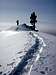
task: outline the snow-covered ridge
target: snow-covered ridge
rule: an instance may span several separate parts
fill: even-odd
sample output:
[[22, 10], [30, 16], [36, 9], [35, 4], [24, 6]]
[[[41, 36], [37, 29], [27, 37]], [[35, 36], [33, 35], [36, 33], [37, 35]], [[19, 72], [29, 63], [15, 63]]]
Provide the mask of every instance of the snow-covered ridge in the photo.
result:
[[[2, 74], [6, 73], [6, 75], [10, 75], [9, 74], [11, 75], [10, 73], [11, 71], [12, 75], [13, 75], [14, 75], [15, 72], [17, 73], [16, 69], [17, 71], [17, 68], [20, 68], [19, 64], [20, 66], [21, 62], [23, 65], [23, 61], [22, 63], [23, 60], [25, 64], [24, 68], [22, 65], [22, 69], [23, 69], [22, 71], [20, 70], [21, 71], [19, 72], [23, 74], [22, 75], [26, 75], [27, 72], [28, 73], [28, 75], [30, 75], [31, 70], [34, 63], [36, 63], [36, 62], [40, 57], [41, 51], [42, 53], [43, 48], [45, 45], [45, 44], [42, 38], [40, 37], [39, 37], [38, 33], [36, 33], [33, 31], [13, 31], [7, 30], [9, 31], [1, 31], [0, 34], [0, 43], [1, 41], [0, 49], [3, 51], [0, 51], [1, 55], [0, 53], [0, 62], [1, 60], [0, 64], [2, 64], [2, 67], [0, 67], [0, 70]], [[16, 53], [18, 53], [18, 48], [20, 52], [19, 52], [19, 56], [16, 54], [15, 56], [15, 52]], [[19, 60], [20, 55], [22, 55], [23, 58], [20, 58]], [[16, 67], [16, 68], [14, 71], [14, 67]], [[13, 62], [12, 59], [11, 58], [13, 58]], [[30, 70], [27, 69], [28, 67], [29, 69]], [[24, 70], [28, 71], [26, 72]], [[22, 72], [23, 70], [24, 72], [23, 73]], [[23, 45], [26, 44], [28, 45]], [[26, 63], [27, 60], [27, 65]], [[23, 48], [23, 52], [22, 50]], [[9, 51], [9, 55], [8, 53]], [[21, 52], [22, 54], [20, 54]], [[12, 68], [11, 66], [12, 64]]]
[[46, 45], [44, 41], [43, 42], [43, 38], [42, 38], [36, 34], [35, 33], [33, 34], [32, 32], [31, 34], [36, 40], [36, 45], [38, 40], [39, 40], [39, 44], [38, 51], [40, 52], [37, 53], [36, 51], [36, 58], [33, 64], [32, 64], [28, 75], [30, 75], [33, 65], [34, 64], [39, 60], [40, 56], [41, 52], [42, 54], [43, 47], [47, 46]]
[[[32, 58], [31, 55], [30, 57], [29, 55], [30, 59], [28, 58], [26, 63], [27, 63], [23, 69], [23, 70], [19, 72], [23, 74], [20, 75], [37, 75], [37, 74], [39, 75], [43, 73], [46, 75], [48, 72], [49, 74], [47, 75], [50, 75], [51, 72], [51, 75], [56, 75], [55, 70], [56, 69], [54, 66], [53, 68], [53, 64], [55, 67], [56, 63], [55, 64], [56, 60], [55, 62], [56, 58], [56, 37], [53, 36], [45, 33], [40, 33], [32, 31], [13, 31], [7, 30], [9, 31], [1, 31], [0, 34], [0, 44], [1, 42], [0, 47], [0, 73], [1, 75], [5, 74], [8, 75], [13, 72], [12, 70], [19, 65], [20, 61], [22, 64], [22, 59], [24, 58], [24, 59], [28, 57], [26, 57], [29, 53], [31, 53], [30, 55], [32, 54]], [[46, 66], [47, 66], [48, 70], [48, 71], [44, 71]], [[49, 68], [51, 70], [53, 71], [49, 72]], [[33, 53], [30, 51], [33, 50]], [[38, 43], [39, 41], [39, 45]], [[25, 58], [23, 57], [25, 56]], [[42, 60], [43, 58], [43, 62]], [[54, 74], [53, 72], [54, 70]], [[48, 62], [45, 62], [46, 61]], [[15, 74], [15, 71], [14, 72]]]
[[[44, 46], [46, 46], [42, 38], [41, 38], [37, 35], [34, 33], [30, 32], [29, 34], [33, 37], [35, 38], [35, 43], [28, 51], [21, 61], [18, 65], [10, 74], [11, 75], [27, 75], [25, 74], [30, 75], [31, 70], [33, 65], [40, 57], [40, 55], [42, 51]], [[25, 69], [26, 71], [27, 72], [24, 71]], [[22, 72], [23, 70], [23, 74]], [[29, 68], [29, 69], [28, 70], [28, 68]]]
[[[0, 73], [1, 75], [6, 74], [6, 75], [9, 75], [10, 74], [10, 75], [14, 75], [17, 74], [18, 75], [17, 73], [18, 73], [18, 71], [17, 70], [19, 69], [20, 72], [19, 72], [19, 75], [21, 74], [21, 75], [35, 75], [36, 74], [37, 75], [38, 74], [39, 75], [39, 73], [35, 73], [35, 71], [32, 71], [32, 69], [34, 69], [35, 68], [36, 69], [36, 67], [39, 67], [39, 65], [35, 67], [35, 66], [33, 67], [33, 65], [36, 65], [40, 63], [37, 63], [37, 60], [39, 62], [40, 59], [41, 59], [41, 53], [44, 53], [44, 55], [43, 58], [45, 58], [46, 55], [45, 54], [50, 53], [50, 55], [49, 56], [51, 55], [51, 56], [55, 56], [56, 55], [56, 51], [55, 50], [56, 50], [56, 46], [55, 46], [56, 45], [56, 37], [53, 36], [45, 33], [42, 33], [40, 32], [38, 33], [38, 32], [32, 31], [28, 29], [28, 30], [24, 26], [22, 27], [22, 25], [19, 27], [19, 29], [17, 27], [12, 27], [11, 28], [5, 31], [4, 30], [0, 32], [0, 42], [1, 44], [0, 44]], [[40, 68], [39, 72], [41, 72], [41, 73], [45, 73], [44, 71], [40, 71], [42, 69]], [[50, 59], [50, 57], [48, 57], [48, 59], [47, 58], [48, 62], [50, 62], [48, 59]], [[19, 65], [21, 64], [22, 66]], [[53, 60], [53, 58], [51, 58]], [[49, 65], [51, 65], [48, 63]], [[22, 68], [20, 69], [20, 67]], [[45, 51], [47, 51], [45, 52]], [[46, 53], [46, 52], [48, 52]], [[26, 63], [24, 64], [24, 63]], [[23, 66], [23, 65], [25, 65]], [[46, 72], [46, 73], [48, 73]], [[44, 40], [43, 40], [44, 39]], [[48, 55], [47, 55], [48, 56]], [[15, 67], [16, 67], [16, 68]], [[55, 75], [56, 75], [56, 74]]]

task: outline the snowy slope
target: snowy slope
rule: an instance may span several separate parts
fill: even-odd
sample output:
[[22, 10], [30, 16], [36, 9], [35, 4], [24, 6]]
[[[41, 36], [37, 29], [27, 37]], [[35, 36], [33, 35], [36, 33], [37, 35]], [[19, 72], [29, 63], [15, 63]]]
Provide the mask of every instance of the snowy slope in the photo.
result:
[[[24, 68], [23, 71], [25, 71], [21, 74], [24, 75], [45, 75], [43, 74], [48, 75], [55, 75], [56, 73], [56, 60], [55, 62], [56, 58], [56, 37], [45, 33], [40, 33], [32, 31], [19, 31], [19, 29], [17, 33], [17, 31], [1, 31], [0, 34], [0, 75], [4, 75], [2, 74], [6, 75], [4, 74], [9, 75], [11, 71], [11, 74], [16, 66], [16, 69], [18, 68], [19, 63], [22, 63], [22, 60], [25, 61], [23, 60], [27, 58], [26, 56], [28, 56], [28, 57], [27, 61], [26, 59], [27, 63]], [[32, 56], [27, 55], [30, 53], [31, 53], [32, 49], [34, 52], [33, 51]], [[38, 42], [39, 39], [39, 47], [37, 43]], [[44, 43], [44, 41], [46, 45], [44, 48]], [[14, 71], [17, 72], [16, 70]], [[14, 72], [13, 74], [15, 75]], [[30, 61], [29, 59], [30, 57]]]
[[[9, 72], [20, 62], [23, 56], [23, 54], [24, 56], [27, 51], [35, 42], [34, 40], [36, 39], [32, 38], [33, 37], [29, 35], [29, 32], [25, 31], [27, 32], [23, 32], [9, 31], [3, 31], [1, 32], [0, 33], [0, 74], [6, 73], [8, 74], [6, 75], [8, 75]], [[2, 72], [3, 72], [4, 73], [2, 73]]]
[[[33, 64], [40, 58], [40, 55], [42, 51], [44, 46], [45, 46], [45, 44], [42, 38], [37, 35], [36, 33], [31, 31], [32, 32], [29, 32], [30, 35], [35, 38], [35, 44], [32, 45], [31, 48], [29, 48], [27, 52], [23, 57], [19, 64], [15, 67], [9, 75], [30, 75]], [[33, 42], [32, 41], [32, 43], [33, 43]]]
[[[39, 51], [38, 46], [39, 40], [38, 36], [35, 35], [35, 32], [25, 31], [18, 31], [20, 32], [12, 31], [1, 31], [0, 34], [0, 43], [1, 41], [0, 48], [0, 74], [6, 74], [7, 75], [11, 72], [12, 72], [13, 69], [14, 71], [14, 67], [15, 67], [20, 63], [22, 62], [22, 59], [25, 63], [24, 59], [28, 58], [27, 59], [26, 61], [28, 61], [28, 64], [24, 66], [29, 66], [30, 65], [29, 69], [32, 69], [31, 68], [31, 66], [34, 62], [37, 56], [38, 52], [39, 53], [38, 49]], [[33, 59], [32, 60], [29, 62], [29, 59]], [[41, 44], [39, 48], [41, 48], [42, 45]], [[30, 70], [28, 71], [29, 73]], [[24, 73], [26, 74], [25, 71]], [[33, 50], [33, 54], [32, 52]], [[34, 55], [34, 59], [33, 57]], [[31, 64], [29, 63], [31, 63], [33, 63]]]
[[36, 63], [34, 63], [31, 73], [31, 75], [56, 75], [56, 36], [54, 36], [49, 34], [43, 33], [39, 33], [39, 36], [43, 38], [45, 42], [46, 46], [47, 47], [44, 47], [39, 59]]

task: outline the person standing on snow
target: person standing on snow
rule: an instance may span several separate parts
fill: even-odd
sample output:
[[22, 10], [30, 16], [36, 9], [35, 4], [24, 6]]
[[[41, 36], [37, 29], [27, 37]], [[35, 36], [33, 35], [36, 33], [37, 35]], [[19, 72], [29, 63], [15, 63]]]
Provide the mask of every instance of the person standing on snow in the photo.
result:
[[19, 20], [16, 21], [18, 27], [19, 24]]

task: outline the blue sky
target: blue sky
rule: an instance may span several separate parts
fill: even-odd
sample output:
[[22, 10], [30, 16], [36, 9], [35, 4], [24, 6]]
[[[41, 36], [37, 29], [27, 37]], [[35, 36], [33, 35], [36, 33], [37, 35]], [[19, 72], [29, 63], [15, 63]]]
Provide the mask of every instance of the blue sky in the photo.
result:
[[[43, 29], [46, 27], [49, 28], [49, 27], [54, 29], [55, 27], [56, 29], [56, 0], [0, 0], [0, 23], [8, 23], [6, 22], [11, 23], [15, 23], [18, 18], [20, 22], [21, 25], [21, 23], [25, 23], [29, 24], [29, 20], [31, 20], [29, 18], [32, 11], [36, 11], [36, 14], [39, 13], [39, 18], [38, 20], [40, 20], [39, 27]], [[39, 9], [39, 12], [38, 11]]]

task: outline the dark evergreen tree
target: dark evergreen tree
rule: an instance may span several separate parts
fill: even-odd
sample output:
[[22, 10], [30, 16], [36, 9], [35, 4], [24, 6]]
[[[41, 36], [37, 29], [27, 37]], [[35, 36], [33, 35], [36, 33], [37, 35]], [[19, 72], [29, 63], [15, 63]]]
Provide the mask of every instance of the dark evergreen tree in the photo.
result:
[[35, 23], [38, 21], [36, 20], [37, 16], [36, 17], [35, 12], [33, 12], [30, 17], [31, 21], [30, 19], [30, 22], [33, 26], [34, 31], [35, 29]]

